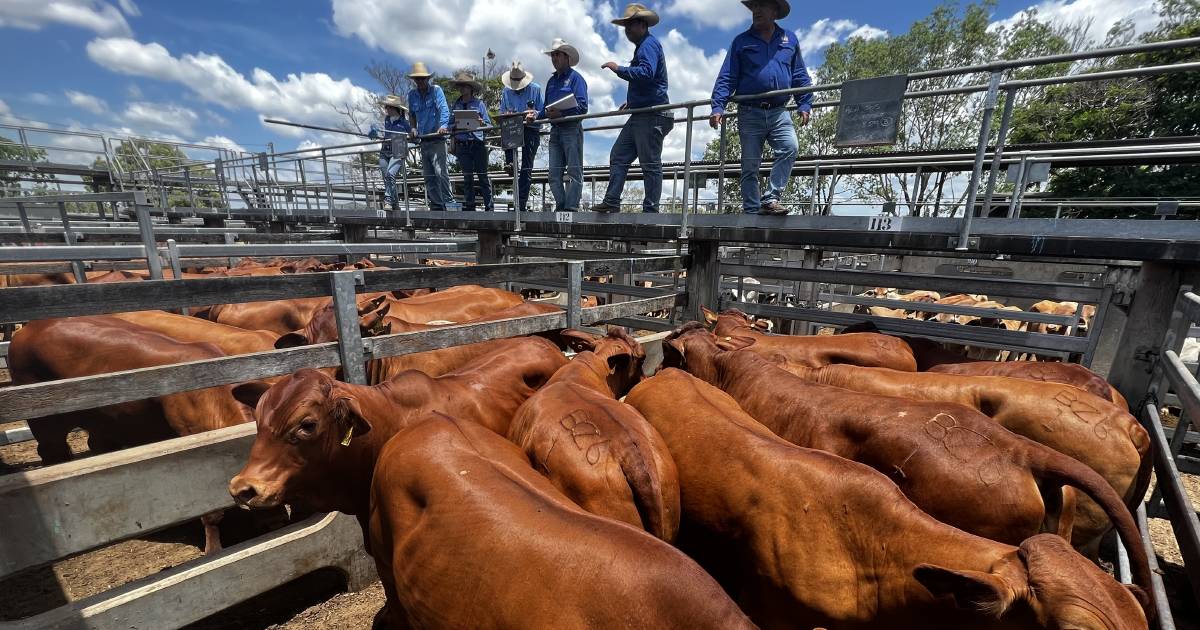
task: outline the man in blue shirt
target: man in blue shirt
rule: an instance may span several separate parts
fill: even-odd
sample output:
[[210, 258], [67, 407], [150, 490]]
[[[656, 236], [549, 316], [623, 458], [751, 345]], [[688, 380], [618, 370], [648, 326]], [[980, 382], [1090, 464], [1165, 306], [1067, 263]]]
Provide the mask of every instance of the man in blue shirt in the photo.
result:
[[[488, 162], [488, 153], [483, 131], [460, 131], [453, 134], [453, 150], [464, 176], [464, 211], [475, 211], [475, 193], [474, 181], [477, 176], [486, 211], [494, 211], [492, 190], [487, 172]], [[483, 86], [470, 72], [459, 72], [451, 83], [459, 90], [460, 95], [451, 108], [456, 111], [470, 110], [476, 112], [481, 123], [485, 125], [491, 124], [486, 105], [478, 97], [483, 91]], [[458, 121], [454, 121], [451, 128], [457, 127]]]
[[[555, 39], [549, 50], [544, 51], [551, 59], [555, 72], [547, 81], [544, 104], [539, 116], [551, 120], [551, 130], [549, 144], [549, 169], [548, 177], [552, 193], [555, 199], [556, 211], [578, 211], [583, 190], [582, 169], [583, 145], [583, 134], [581, 121], [557, 122], [560, 118], [588, 113], [587, 82], [572, 68], [580, 62], [577, 49], [561, 39]], [[574, 96], [576, 106], [564, 109], [551, 106], [568, 96]], [[564, 169], [567, 180], [564, 185]]]
[[[791, 11], [787, 0], [743, 0], [754, 16], [751, 28], [735, 37], [714, 86], [710, 125], [717, 129], [725, 113], [726, 106], [733, 95], [745, 96], [812, 85], [811, 80], [804, 64], [795, 33], [779, 27], [775, 22]], [[779, 201], [788, 181], [798, 150], [795, 128], [786, 107], [788, 96], [738, 100], [738, 129], [742, 152], [740, 181], [744, 212], [748, 214], [786, 215], [787, 211]], [[766, 194], [759, 195], [759, 171], [764, 141], [773, 149], [774, 159]], [[795, 95], [801, 125], [808, 124], [811, 108], [811, 93]]]
[[[643, 175], [645, 193], [642, 206], [644, 212], [657, 212], [662, 189], [662, 171], [661, 156], [663, 140], [673, 127], [673, 114], [669, 111], [631, 113], [610, 152], [610, 170], [609, 183], [602, 203], [593, 207], [596, 212], [620, 212], [620, 203], [628, 169], [635, 158], [640, 163]], [[627, 99], [622, 109], [636, 109], [669, 103], [667, 69], [663, 50], [657, 39], [648, 30], [659, 22], [659, 15], [640, 4], [634, 3], [627, 6], [624, 16], [611, 22], [624, 27], [626, 36], [636, 47], [630, 66], [620, 66], [610, 61], [602, 66], [628, 82]]]
[[423, 62], [415, 62], [409, 75], [417, 87], [409, 92], [408, 99], [414, 136], [442, 135], [421, 138], [420, 145], [423, 173], [430, 210], [444, 211], [452, 199], [448, 173], [446, 140], [444, 136], [448, 131], [450, 112], [442, 87], [431, 83], [431, 75]]
[[373, 123], [370, 129], [369, 138], [383, 138], [379, 153], [379, 166], [385, 185], [385, 204], [395, 211], [399, 211], [395, 188], [395, 178], [407, 157], [408, 139], [411, 129], [405, 117], [407, 109], [400, 98], [395, 95], [388, 95], [379, 101], [385, 115], [383, 129]]
[[[501, 76], [501, 81], [504, 86], [499, 109], [500, 114], [524, 114], [526, 120], [520, 157], [521, 162], [515, 202], [521, 211], [526, 211], [530, 186], [532, 168], [540, 143], [541, 124], [532, 124], [544, 106], [541, 86], [533, 80], [533, 75], [523, 70], [520, 62], [513, 62], [512, 68]], [[510, 169], [514, 158], [514, 150], [505, 150], [505, 160]]]

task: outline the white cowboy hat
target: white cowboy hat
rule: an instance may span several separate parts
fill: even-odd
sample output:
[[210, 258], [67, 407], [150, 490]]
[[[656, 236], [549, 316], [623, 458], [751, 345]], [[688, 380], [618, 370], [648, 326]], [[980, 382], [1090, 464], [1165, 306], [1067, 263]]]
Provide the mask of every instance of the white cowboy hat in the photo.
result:
[[412, 67], [412, 68], [407, 76], [410, 78], [427, 78], [432, 76], [423, 62], [415, 62]]
[[640, 19], [646, 22], [648, 27], [652, 27], [658, 24], [660, 18], [656, 12], [639, 3], [632, 3], [626, 6], [624, 14], [621, 18], [613, 19], [612, 23], [616, 25], [625, 26], [630, 21], [634, 19]]
[[523, 69], [520, 62], [514, 61], [510, 70], [502, 74], [500, 78], [503, 85], [515, 91], [520, 91], [529, 85], [533, 80], [533, 75]]
[[380, 99], [378, 102], [381, 107], [393, 107], [403, 112], [408, 111], [408, 108], [400, 97], [396, 95], [389, 94]]
[[[777, 19], [784, 19], [790, 12], [790, 6], [787, 0], [774, 0], [778, 8], [778, 14]], [[742, 0], [742, 3], [749, 8], [752, 3], [759, 0]]]
[[555, 38], [549, 49], [542, 52], [549, 55], [555, 52], [562, 52], [568, 56], [568, 64], [573, 67], [578, 64], [580, 57], [578, 50], [561, 38]]
[[472, 72], [466, 71], [459, 71], [450, 82], [453, 85], [468, 85], [472, 87], [475, 96], [479, 96], [484, 93], [485, 89], [482, 83], [476, 79]]

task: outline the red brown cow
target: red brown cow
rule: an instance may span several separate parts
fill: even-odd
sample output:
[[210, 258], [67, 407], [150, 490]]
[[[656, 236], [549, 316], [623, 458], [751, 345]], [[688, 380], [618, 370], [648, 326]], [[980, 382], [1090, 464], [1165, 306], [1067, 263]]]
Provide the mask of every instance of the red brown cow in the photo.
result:
[[378, 334], [394, 334], [416, 332], [435, 329], [453, 325], [479, 323], [514, 318], [555, 313], [560, 313], [563, 309], [551, 304], [536, 302], [524, 302], [517, 305], [479, 317], [463, 321], [452, 321], [448, 323], [420, 323], [410, 322], [387, 314], [382, 317], [378, 324]]
[[[1001, 377], [965, 376], [924, 372], [902, 373], [891, 370], [844, 365], [827, 366], [816, 370], [790, 365], [780, 365], [783, 369], [808, 381], [869, 394], [934, 402], [959, 404], [981, 412], [1009, 430], [1078, 460], [1099, 473], [1132, 509], [1143, 496], [1149, 483], [1149, 437], [1144, 428], [1126, 411], [1089, 393], [1067, 385]], [[1091, 545], [1088, 552], [1094, 557], [1100, 536], [1109, 528], [1104, 512], [1086, 498], [1081, 497], [1077, 505], [1072, 541], [1081, 548]]]
[[541, 337], [505, 340], [505, 349], [481, 357], [450, 374], [434, 378], [412, 369], [376, 386], [362, 386], [339, 382], [316, 370], [304, 369], [281, 380], [262, 397], [256, 409], [258, 432], [246, 466], [230, 482], [230, 493], [239, 503], [256, 509], [298, 503], [318, 511], [337, 511], [366, 517], [371, 474], [381, 449], [390, 437], [429, 411], [440, 411], [479, 423], [503, 436], [517, 408], [567, 362], [558, 349]]
[[782, 360], [809, 367], [840, 363], [881, 367], [904, 371], [915, 371], [916, 364], [911, 351], [902, 341], [886, 335], [869, 333], [860, 333], [830, 336], [799, 336], [766, 334], [754, 326], [754, 320], [748, 315], [735, 309], [730, 309], [717, 314], [702, 308], [706, 324], [715, 325], [714, 333], [720, 337], [733, 336], [743, 336], [755, 340], [750, 350], [772, 360]]
[[369, 541], [388, 601], [376, 619], [391, 628], [691, 628], [737, 629], [754, 627], [714, 580], [678, 550], [638, 530], [582, 511], [532, 469], [518, 448], [472, 422], [434, 415], [393, 437], [379, 459], [371, 489]]
[[[184, 362], [225, 357], [217, 346], [207, 343], [183, 343], [158, 332], [110, 316], [92, 316], [29, 322], [13, 338], [9, 358], [14, 383], [20, 385]], [[235, 398], [233, 385], [227, 385], [172, 394], [81, 411], [33, 419], [29, 423], [43, 463], [51, 464], [69, 460], [72, 454], [66, 443], [66, 435], [77, 427], [87, 431], [92, 452], [103, 452], [240, 424], [253, 420], [251, 404], [265, 389], [265, 383], [251, 382], [237, 386], [239, 395]], [[215, 517], [205, 518], [206, 554], [221, 549]]]
[[[681, 545], [724, 585], [750, 617], [764, 628], [1084, 628], [1092, 630], [1131, 630], [1147, 628], [1144, 591], [1119, 584], [1052, 534], [1035, 535], [1012, 546], [965, 533], [924, 514], [878, 471], [823, 452], [797, 447], [779, 438], [740, 408], [732, 397], [680, 370], [666, 369], [635, 387], [626, 399], [658, 429], [678, 466], [682, 493]], [[1138, 583], [1146, 585], [1150, 574], [1139, 572]], [[720, 465], [714, 465], [714, 448], [720, 453]]]
[[679, 487], [671, 458], [657, 432], [632, 408], [619, 401], [640, 378], [646, 351], [620, 328], [614, 328], [603, 338], [572, 330], [563, 333], [579, 353], [553, 375], [549, 382], [519, 408], [509, 428], [508, 439], [523, 449], [535, 468], [547, 476], [557, 489], [589, 512], [635, 525], [670, 543], [679, 527]]
[[318, 310], [330, 304], [331, 298], [326, 295], [317, 297], [214, 305], [207, 311], [207, 319], [220, 323], [248, 330], [265, 330], [282, 335], [303, 328]]
[[112, 316], [167, 335], [181, 342], [208, 342], [217, 346], [227, 355], [235, 355], [274, 350], [277, 334], [266, 331], [252, 331], [192, 317], [180, 315], [159, 310], [112, 314]]
[[698, 324], [689, 324], [664, 343], [664, 365], [682, 368], [729, 393], [748, 413], [783, 438], [798, 445], [830, 452], [872, 467], [890, 477], [911, 500], [935, 518], [966, 531], [998, 541], [1015, 544], [1042, 530], [1070, 534], [1070, 510], [1063, 510], [1064, 484], [1076, 488], [1099, 504], [1101, 525], [1074, 530], [1097, 536], [1107, 530], [1110, 518], [1127, 543], [1138, 547], [1140, 537], [1125, 503], [1102, 476], [1074, 459], [1003, 428], [979, 412], [961, 405], [868, 394], [811, 382], [788, 373], [754, 353], [733, 351], [747, 342], [739, 338], [719, 341]]
[[410, 370], [417, 370], [431, 377], [441, 376], [458, 369], [477, 358], [502, 351], [520, 342], [524, 338], [499, 339], [450, 347], [440, 349], [370, 360], [367, 365], [368, 382], [372, 384], [382, 383]]

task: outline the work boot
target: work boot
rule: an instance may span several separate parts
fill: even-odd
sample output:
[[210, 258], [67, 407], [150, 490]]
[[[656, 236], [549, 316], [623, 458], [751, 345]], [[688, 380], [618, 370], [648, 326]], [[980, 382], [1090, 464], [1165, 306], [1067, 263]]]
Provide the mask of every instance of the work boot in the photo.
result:
[[620, 207], [617, 205], [611, 204], [605, 201], [592, 207], [591, 210], [597, 213], [615, 213], [620, 212]]
[[769, 201], [763, 203], [758, 214], [774, 216], [782, 216], [788, 214], [788, 210], [782, 206], [778, 201]]

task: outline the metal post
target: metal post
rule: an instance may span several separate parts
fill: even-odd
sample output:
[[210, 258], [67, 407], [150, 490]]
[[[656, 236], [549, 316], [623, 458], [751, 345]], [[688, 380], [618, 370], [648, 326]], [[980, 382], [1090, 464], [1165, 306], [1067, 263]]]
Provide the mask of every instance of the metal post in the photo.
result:
[[679, 239], [687, 239], [690, 234], [690, 230], [688, 226], [688, 194], [691, 184], [692, 149], [693, 135], [693, 122], [694, 106], [688, 106], [687, 113], [684, 166], [684, 187], [682, 201], [682, 212]]
[[333, 224], [334, 210], [334, 204], [332, 186], [329, 178], [329, 174], [326, 149], [322, 148], [321, 153], [322, 164], [328, 208], [328, 221]]
[[312, 201], [307, 186], [307, 181], [303, 159], [298, 159], [297, 163], [299, 170], [301, 185], [301, 190], [303, 193], [306, 210], [312, 211]]
[[1020, 198], [1024, 189], [1028, 166], [1028, 155], [1023, 155], [1019, 163], [1018, 168], [1017, 176], [1013, 193], [1011, 197], [1007, 214], [1008, 218], [1016, 218], [1019, 212]]
[[190, 172], [190, 168], [185, 167], [184, 172], [185, 184], [188, 191], [189, 207], [196, 208], [196, 206]]
[[1005, 93], [1005, 101], [1000, 126], [991, 164], [984, 202], [982, 208], [982, 215], [986, 217], [990, 214], [993, 197], [1006, 139], [1010, 124], [1015, 100], [1016, 88], [1008, 88]]
[[219, 158], [214, 161], [215, 178], [228, 216], [231, 206], [228, 195], [224, 173], [223, 161]]
[[833, 205], [833, 199], [836, 187], [836, 181], [838, 169], [835, 166], [830, 177], [830, 184], [824, 211], [823, 211], [822, 215], [832, 215]]
[[919, 195], [921, 177], [922, 165], [918, 165], [915, 173], [911, 198], [910, 209], [910, 216], [919, 216], [920, 212], [918, 195]]
[[[521, 200], [519, 194], [519, 178], [521, 162], [522, 157], [521, 153], [524, 149], [524, 143], [519, 147], [514, 147], [513, 152], [513, 197], [514, 201], [513, 206], [515, 215], [515, 224], [514, 231], [518, 233], [522, 231], [522, 226], [520, 208]], [[523, 128], [523, 134], [530, 131]]]
[[[368, 208], [372, 207], [367, 181], [367, 177], [365, 165], [365, 159], [366, 151], [359, 154], [360, 177], [364, 186], [364, 205]], [[382, 208], [382, 203], [379, 208], [386, 210], [386, 208]]]
[[[231, 245], [235, 243], [236, 238], [234, 234], [227, 231], [224, 235], [224, 241], [226, 245]], [[229, 268], [235, 267], [240, 261], [240, 257], [228, 257], [227, 264]]]
[[[65, 203], [61, 201], [57, 203], [62, 224], [64, 240], [68, 246], [72, 246], [76, 243], [74, 234], [71, 230]], [[82, 261], [71, 261], [71, 265], [76, 282], [80, 284], [86, 283], [86, 275], [85, 275]]]
[[816, 200], [818, 195], [820, 174], [821, 161], [818, 158], [815, 162], [812, 186], [811, 187], [809, 213], [812, 217], [816, 215]]
[[149, 213], [149, 206], [145, 202], [144, 196], [139, 195], [139, 199], [135, 199], [134, 207], [146, 256], [147, 266], [152, 279], [157, 280], [163, 279], [161, 263], [158, 255], [152, 222]]
[[23, 127], [18, 129], [19, 139], [23, 147], [26, 158], [29, 162], [33, 162], [34, 160], [32, 149], [28, 144], [26, 133]]
[[969, 237], [974, 217], [974, 208], [977, 197], [979, 180], [982, 173], [982, 166], [987, 147], [987, 142], [990, 135], [992, 117], [998, 97], [999, 86], [1002, 78], [1002, 71], [995, 71], [991, 75], [987, 92], [985, 97], [982, 121], [972, 173], [968, 189], [968, 194], [956, 250], [965, 251], [969, 249]]
[[359, 325], [359, 317], [354, 288], [363, 284], [363, 272], [359, 270], [330, 272], [330, 282], [338, 331], [338, 344], [343, 373], [342, 380], [349, 383], [367, 385], [364, 348]]
[[566, 309], [568, 329], [575, 329], [579, 327], [581, 322], [581, 288], [583, 265], [583, 261], [567, 261], [567, 302]]
[[[25, 203], [18, 201], [17, 200], [16, 205], [23, 228], [25, 234], [31, 234], [31, 228], [26, 210]], [[31, 246], [34, 243], [30, 242]]]
[[407, 162], [410, 148], [406, 139], [405, 144], [405, 154], [402, 160], [401, 172], [402, 180], [402, 188], [404, 204], [405, 218], [405, 227], [412, 227], [410, 212], [410, 202], [408, 185]]
[[726, 123], [726, 118], [722, 116], [719, 123], [718, 186], [718, 214], [724, 214], [723, 186], [725, 171]]
[[[98, 216], [101, 221], [106, 220], [106, 215], [103, 202], [98, 201], [96, 203]], [[114, 214], [115, 217], [115, 211]]]

